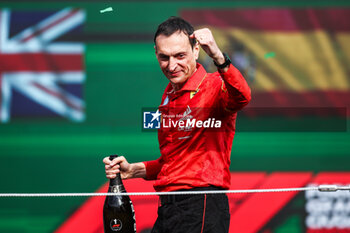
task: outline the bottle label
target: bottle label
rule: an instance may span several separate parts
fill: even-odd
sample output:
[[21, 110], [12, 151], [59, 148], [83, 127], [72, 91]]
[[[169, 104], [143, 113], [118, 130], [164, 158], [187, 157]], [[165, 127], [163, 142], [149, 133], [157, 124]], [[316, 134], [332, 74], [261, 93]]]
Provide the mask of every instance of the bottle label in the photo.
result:
[[122, 224], [121, 220], [117, 219], [112, 219], [110, 223], [110, 227], [112, 231], [120, 231], [122, 228]]
[[134, 207], [131, 200], [130, 201], [130, 205], [132, 210], [134, 223], [134, 232], [136, 232], [136, 223], [135, 212]]

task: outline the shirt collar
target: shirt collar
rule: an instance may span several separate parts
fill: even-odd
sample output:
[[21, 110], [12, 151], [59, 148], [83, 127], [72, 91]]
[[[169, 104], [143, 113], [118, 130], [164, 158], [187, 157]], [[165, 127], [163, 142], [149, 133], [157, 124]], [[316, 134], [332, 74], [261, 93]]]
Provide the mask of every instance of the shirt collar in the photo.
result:
[[[197, 63], [196, 67], [197, 69], [194, 73], [186, 82], [182, 88], [178, 91], [176, 92], [185, 91], [193, 91], [197, 90], [199, 86], [203, 80], [206, 76], [207, 73], [204, 68], [201, 64]], [[169, 94], [173, 93], [173, 89], [171, 85], [171, 83], [169, 83], [167, 88], [166, 89], [167, 94]]]

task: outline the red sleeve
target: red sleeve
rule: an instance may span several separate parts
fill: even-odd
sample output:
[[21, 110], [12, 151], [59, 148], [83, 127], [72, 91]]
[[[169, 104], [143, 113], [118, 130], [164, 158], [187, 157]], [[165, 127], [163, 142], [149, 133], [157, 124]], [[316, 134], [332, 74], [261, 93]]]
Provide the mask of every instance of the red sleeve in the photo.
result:
[[251, 99], [251, 91], [246, 81], [240, 72], [231, 64], [229, 68], [226, 72], [219, 72], [223, 80], [221, 89], [223, 93], [223, 103], [225, 108], [229, 111], [237, 111], [241, 109], [248, 104]]
[[157, 179], [158, 174], [160, 171], [162, 167], [162, 163], [161, 163], [160, 159], [156, 159], [158, 160], [148, 161], [142, 162], [145, 164], [146, 170], [146, 176], [145, 180], [153, 180]]

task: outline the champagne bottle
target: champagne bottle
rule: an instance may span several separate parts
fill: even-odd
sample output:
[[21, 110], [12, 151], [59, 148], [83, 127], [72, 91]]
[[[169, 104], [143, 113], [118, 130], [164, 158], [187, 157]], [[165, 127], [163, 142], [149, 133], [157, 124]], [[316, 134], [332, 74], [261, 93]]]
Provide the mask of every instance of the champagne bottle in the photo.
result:
[[[136, 233], [136, 225], [134, 208], [129, 196], [113, 195], [111, 196], [106, 196], [105, 202], [104, 204], [103, 211], [104, 233], [114, 233], [116, 232], [121, 233]], [[108, 193], [127, 193], [121, 179], [120, 173], [118, 173], [115, 179], [110, 179]], [[109, 158], [111, 161], [119, 155], [111, 155]]]

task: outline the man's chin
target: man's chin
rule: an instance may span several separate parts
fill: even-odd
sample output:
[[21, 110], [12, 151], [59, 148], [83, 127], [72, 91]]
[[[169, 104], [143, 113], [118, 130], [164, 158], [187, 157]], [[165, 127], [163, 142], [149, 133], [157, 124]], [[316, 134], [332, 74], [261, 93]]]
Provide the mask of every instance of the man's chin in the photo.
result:
[[168, 78], [171, 83], [176, 84], [181, 84], [185, 82], [186, 82], [187, 79], [186, 78], [182, 76], [177, 76], [179, 77], [170, 77]]

